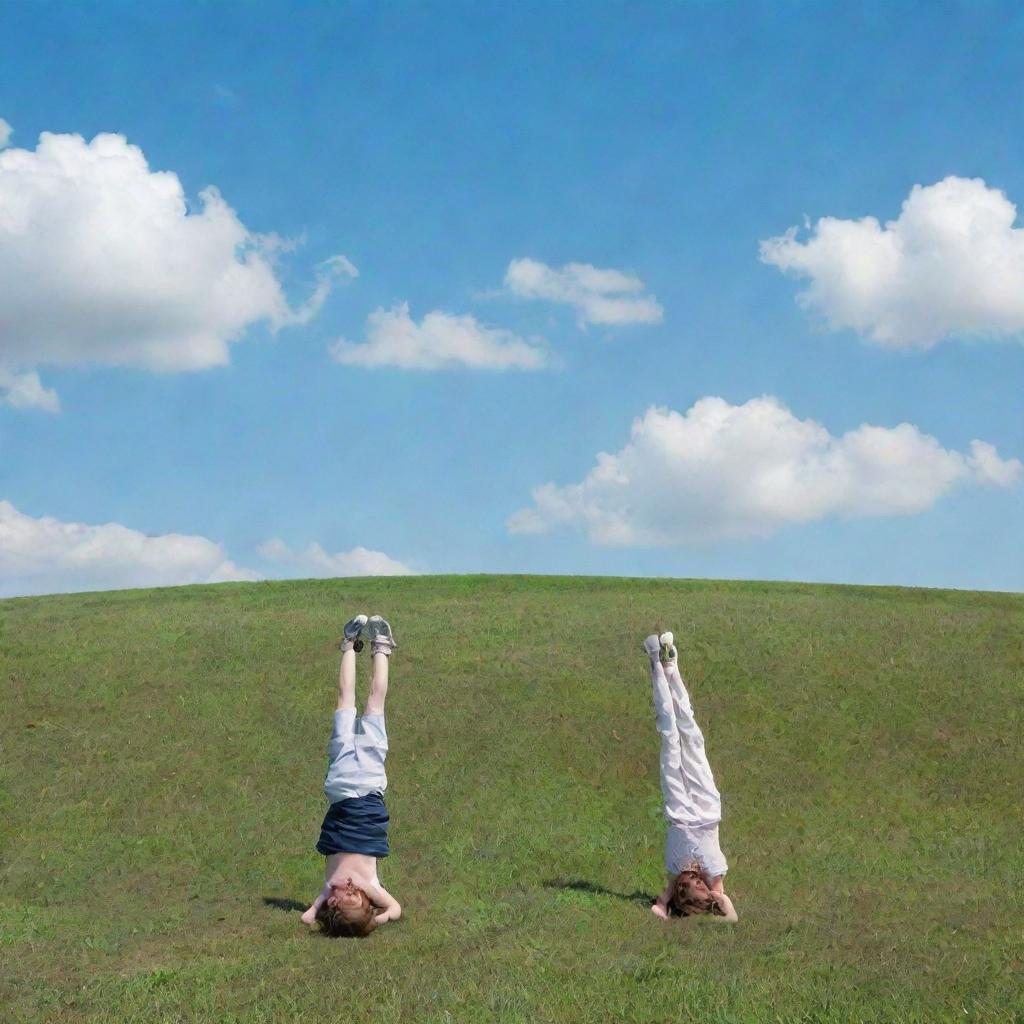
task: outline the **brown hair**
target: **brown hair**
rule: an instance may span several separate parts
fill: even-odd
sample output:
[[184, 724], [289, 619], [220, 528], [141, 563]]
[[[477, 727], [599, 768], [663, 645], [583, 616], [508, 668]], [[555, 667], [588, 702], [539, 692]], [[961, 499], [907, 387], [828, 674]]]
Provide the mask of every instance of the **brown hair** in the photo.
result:
[[331, 895], [317, 910], [316, 919], [322, 931], [329, 937], [366, 937], [377, 927], [376, 918], [376, 909], [364, 892], [359, 891], [360, 901], [357, 906], [346, 906], [336, 899], [333, 890]]
[[672, 883], [672, 891], [668, 904], [670, 912], [683, 917], [699, 914], [708, 914], [726, 917], [724, 910], [709, 887], [704, 874], [699, 864], [693, 862], [682, 869]]

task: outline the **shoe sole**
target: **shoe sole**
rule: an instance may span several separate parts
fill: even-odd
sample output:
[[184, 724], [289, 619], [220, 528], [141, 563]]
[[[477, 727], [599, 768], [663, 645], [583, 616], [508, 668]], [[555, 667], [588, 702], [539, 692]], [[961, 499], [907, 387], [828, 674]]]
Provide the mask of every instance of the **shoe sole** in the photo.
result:
[[395, 640], [389, 623], [382, 616], [376, 615], [370, 617], [367, 623], [369, 639], [372, 645], [379, 644], [387, 646], [393, 649], [398, 646]]
[[[347, 622], [343, 628], [343, 639], [354, 641], [360, 637], [364, 629], [368, 625], [368, 620], [364, 613], [354, 617]], [[352, 626], [358, 624], [358, 629], [351, 631]]]

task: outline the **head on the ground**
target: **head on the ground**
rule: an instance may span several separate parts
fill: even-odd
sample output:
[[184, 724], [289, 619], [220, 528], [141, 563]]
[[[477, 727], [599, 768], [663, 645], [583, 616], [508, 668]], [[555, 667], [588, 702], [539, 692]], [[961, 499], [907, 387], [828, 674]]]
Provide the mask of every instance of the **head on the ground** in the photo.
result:
[[376, 909], [365, 892], [348, 880], [344, 884], [332, 886], [330, 895], [318, 909], [316, 919], [322, 931], [330, 937], [366, 937], [376, 928]]
[[706, 876], [698, 863], [694, 862], [683, 868], [672, 882], [672, 891], [668, 905], [669, 911], [683, 917], [704, 914], [727, 916], [715, 894], [710, 888]]

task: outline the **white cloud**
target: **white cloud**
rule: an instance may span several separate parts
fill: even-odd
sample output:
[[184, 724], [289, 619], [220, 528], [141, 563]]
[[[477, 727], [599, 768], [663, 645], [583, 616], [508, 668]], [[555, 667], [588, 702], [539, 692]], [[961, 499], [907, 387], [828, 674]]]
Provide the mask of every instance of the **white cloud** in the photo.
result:
[[204, 537], [175, 534], [151, 536], [115, 523], [92, 525], [60, 521], [51, 517], [34, 518], [19, 512], [10, 502], [0, 500], [0, 596], [157, 586], [257, 579], [257, 575], [230, 562], [222, 546]]
[[620, 325], [642, 323], [661, 323], [664, 311], [654, 296], [642, 294], [645, 285], [638, 277], [613, 269], [600, 269], [589, 264], [573, 262], [555, 269], [535, 259], [512, 259], [507, 269], [504, 281], [505, 288], [517, 296], [569, 305], [576, 309], [580, 327], [590, 324]]
[[1021, 477], [1021, 462], [1015, 459], [1005, 460], [1001, 459], [993, 445], [979, 440], [973, 440], [970, 445], [970, 455], [966, 461], [979, 482], [997, 486], [1010, 486]]
[[905, 423], [892, 428], [864, 425], [837, 438], [813, 420], [799, 420], [775, 397], [765, 396], [735, 407], [717, 396], [700, 399], [684, 414], [654, 406], [633, 423], [629, 442], [617, 454], [599, 453], [594, 467], [581, 482], [560, 487], [550, 482], [533, 490], [533, 506], [516, 512], [506, 523], [512, 533], [539, 533], [562, 523], [579, 527], [597, 544], [636, 546], [679, 545], [770, 534], [785, 526], [828, 518], [907, 515], [924, 511], [957, 484], [1009, 485], [1021, 479], [1024, 468], [1018, 459], [1001, 460], [992, 445], [975, 440], [968, 455], [942, 448], [934, 438]]
[[13, 132], [13, 128], [7, 121], [0, 117], [0, 149], [6, 147]]
[[174, 172], [150, 171], [143, 152], [120, 135], [102, 133], [87, 143], [81, 136], [43, 133], [35, 151], [15, 148], [0, 150], [0, 365], [13, 374], [47, 366], [98, 363], [167, 371], [197, 370], [228, 363], [230, 346], [253, 324], [265, 321], [272, 330], [307, 322], [319, 309], [336, 279], [358, 273], [343, 256], [322, 263], [313, 295], [297, 308], [289, 305], [275, 271], [276, 255], [295, 246], [275, 236], [251, 233], [213, 186], [200, 191], [198, 208], [190, 209], [181, 184]]
[[278, 538], [271, 538], [259, 547], [259, 554], [268, 561], [282, 565], [291, 573], [297, 573], [315, 577], [415, 575], [413, 569], [381, 552], [358, 546], [346, 552], [328, 553], [319, 544], [313, 543], [300, 551], [294, 551], [284, 542]]
[[50, 412], [58, 412], [60, 408], [59, 399], [55, 391], [44, 387], [41, 382], [37, 373], [33, 372], [13, 373], [0, 366], [0, 404], [7, 404], [17, 408], [35, 408]]
[[367, 318], [367, 342], [358, 345], [339, 338], [330, 348], [331, 357], [338, 363], [374, 368], [388, 366], [407, 369], [432, 370], [460, 367], [490, 370], [536, 370], [548, 365], [547, 351], [536, 341], [527, 341], [504, 329], [487, 327], [470, 315], [457, 316], [440, 311], [429, 312], [418, 325], [410, 317], [408, 304], [404, 303], [389, 310], [378, 309]]
[[874, 216], [852, 221], [824, 216], [813, 225], [806, 241], [799, 241], [796, 228], [760, 243], [761, 260], [810, 281], [797, 299], [803, 307], [821, 315], [832, 330], [850, 328], [882, 345], [897, 348], [928, 348], [943, 339], [953, 337], [1011, 337], [1024, 333], [1024, 229], [1013, 227], [1017, 210], [1003, 193], [982, 181], [951, 176], [931, 186], [915, 185], [902, 207], [898, 218], [882, 226]]

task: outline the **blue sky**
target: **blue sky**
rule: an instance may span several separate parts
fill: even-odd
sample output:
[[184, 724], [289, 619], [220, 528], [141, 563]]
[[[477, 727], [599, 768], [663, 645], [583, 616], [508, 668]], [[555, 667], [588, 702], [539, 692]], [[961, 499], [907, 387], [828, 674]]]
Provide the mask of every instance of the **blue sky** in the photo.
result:
[[[1024, 14], [1017, 4], [347, 4], [31, 5], [1, 11], [0, 117], [13, 130], [0, 157], [0, 310], [0, 381], [39, 379], [35, 397], [0, 407], [0, 594], [225, 578], [367, 571], [532, 572], [793, 579], [1023, 590], [1024, 432], [1021, 235], [999, 219], [1000, 204], [1024, 202], [1024, 113], [1021, 109]], [[105, 178], [86, 195], [74, 166], [48, 193], [37, 137], [44, 132], [84, 138], [115, 132], [143, 153], [149, 171], [176, 174], [195, 219], [211, 184], [252, 239], [272, 234], [296, 243], [262, 257], [294, 312], [310, 297], [326, 259], [343, 255], [359, 273], [335, 272], [326, 301], [309, 315], [237, 314], [228, 363], [185, 367], [174, 324], [201, 328], [203, 283], [170, 295], [152, 290], [131, 246], [159, 247], [165, 237], [121, 195], [115, 179], [72, 242], [54, 223], [59, 202], [92, 203]], [[368, 318], [380, 309], [427, 350], [461, 329], [491, 347], [523, 346], [542, 367], [479, 368], [451, 354], [426, 367], [331, 359], [338, 338], [360, 347], [376, 338]], [[591, 322], [569, 295], [573, 263], [618, 273], [629, 297], [657, 304], [661, 321]], [[546, 298], [506, 283], [512, 260], [531, 260], [551, 276]], [[800, 228], [784, 259], [759, 259], [760, 244]], [[922, 186], [920, 215], [886, 234], [916, 185]], [[587, 482], [600, 452], [611, 453], [618, 483]], [[26, 195], [30, 239], [1, 220]], [[163, 369], [143, 352], [147, 331], [175, 354]], [[3, 155], [34, 154], [3, 188]], [[124, 239], [129, 255], [111, 284], [105, 268]], [[883, 238], [854, 236], [855, 221], [878, 219]], [[93, 271], [112, 305], [89, 305]], [[882, 265], [896, 235], [904, 263]], [[819, 219], [840, 224], [833, 245]], [[968, 235], [944, 230], [969, 216]], [[58, 312], [63, 341], [50, 345]]]

